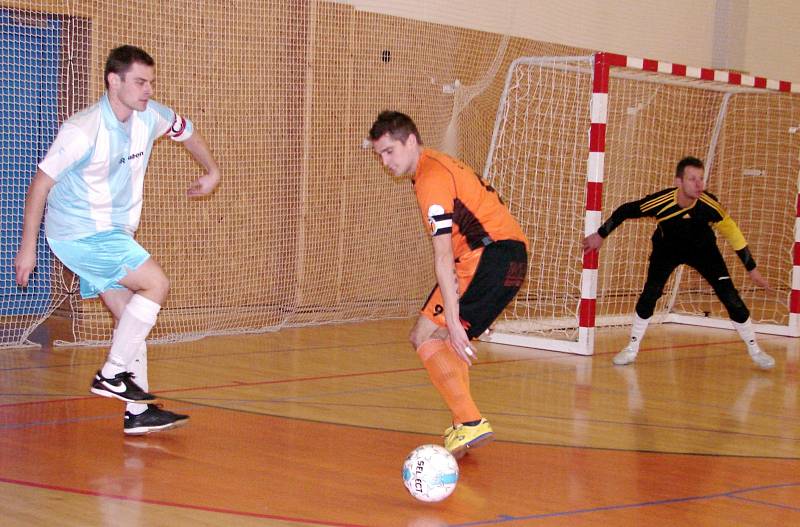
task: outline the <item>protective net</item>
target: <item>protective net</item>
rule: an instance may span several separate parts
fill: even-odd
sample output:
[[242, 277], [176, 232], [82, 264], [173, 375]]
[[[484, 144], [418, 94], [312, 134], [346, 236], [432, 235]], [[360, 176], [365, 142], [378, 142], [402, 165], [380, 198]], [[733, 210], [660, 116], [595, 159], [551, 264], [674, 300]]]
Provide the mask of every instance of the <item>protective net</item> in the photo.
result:
[[[706, 160], [707, 189], [716, 196], [741, 229], [764, 277], [770, 281], [773, 290], [758, 289], [723, 238], [717, 238], [735, 282], [760, 330], [780, 332], [788, 324], [792, 277], [799, 146], [794, 130], [800, 118], [800, 97], [794, 94], [658, 73], [611, 68], [608, 90], [602, 216], [605, 220], [617, 206], [673, 185], [675, 163], [689, 154]], [[593, 57], [522, 58], [510, 68], [485, 175], [506, 198], [517, 217], [524, 219], [533, 244], [528, 283], [497, 327], [498, 331], [541, 336], [573, 342], [577, 339], [583, 268], [581, 244], [586, 216], [586, 188], [593, 73]], [[637, 219], [616, 230], [602, 247], [597, 277], [596, 326], [628, 324], [645, 278], [654, 221]], [[672, 276], [656, 309], [656, 321], [679, 321], [724, 327], [727, 315], [708, 284], [693, 269], [683, 266]]]
[[[74, 343], [95, 344], [109, 341], [113, 320], [99, 300], [80, 300], [75, 279], [50, 254], [40, 235], [38, 269], [26, 290], [14, 284], [13, 261], [19, 241], [25, 190], [62, 120], [96, 101], [103, 91], [102, 72], [108, 50], [125, 43], [145, 48], [156, 60], [155, 98], [191, 119], [210, 146], [224, 173], [221, 185], [212, 197], [188, 200], [184, 191], [201, 170], [180, 145], [162, 139], [155, 144], [145, 183], [144, 205], [137, 240], [152, 253], [171, 279], [171, 291], [150, 338], [158, 342], [191, 339], [214, 334], [257, 332], [293, 326], [412, 316], [434, 284], [430, 245], [408, 182], [390, 177], [362, 142], [375, 116], [383, 109], [399, 109], [415, 118], [427, 145], [456, 154], [480, 172], [485, 161], [505, 72], [513, 58], [523, 55], [587, 53], [573, 48], [365, 11], [340, 3], [273, 0], [231, 4], [225, 1], [40, 1], [5, 1], [0, 9], [0, 152], [2, 227], [0, 262], [0, 347], [25, 345], [31, 331], [54, 311], [71, 317]], [[514, 16], [498, 7], [499, 16]]]
[[518, 328], [523, 331], [562, 332], [574, 333], [578, 303], [580, 299], [582, 272], [580, 238], [584, 224], [588, 139], [592, 82], [590, 57], [544, 57], [518, 60], [508, 71], [507, 88], [500, 108], [484, 177], [500, 192], [514, 217], [518, 219], [529, 240], [531, 255], [526, 283], [504, 318], [518, 323], [501, 323], [498, 329]]

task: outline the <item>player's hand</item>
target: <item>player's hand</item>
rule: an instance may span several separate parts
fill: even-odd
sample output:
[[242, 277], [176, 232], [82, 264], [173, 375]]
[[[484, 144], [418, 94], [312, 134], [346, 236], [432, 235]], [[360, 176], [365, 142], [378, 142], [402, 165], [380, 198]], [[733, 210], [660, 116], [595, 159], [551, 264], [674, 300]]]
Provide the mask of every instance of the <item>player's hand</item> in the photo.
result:
[[207, 195], [214, 190], [219, 182], [220, 178], [219, 174], [213, 173], [209, 173], [197, 178], [189, 187], [186, 194], [190, 197], [195, 197]]
[[598, 249], [602, 246], [604, 240], [598, 233], [594, 233], [584, 238], [583, 243], [583, 253]]
[[475, 360], [477, 357], [475, 348], [471, 345], [468, 337], [463, 327], [460, 324], [452, 328], [448, 327], [450, 342], [458, 356], [469, 365], [472, 366], [472, 360]]
[[767, 290], [771, 290], [772, 289], [770, 285], [766, 279], [762, 277], [762, 276], [756, 267], [749, 272], [751, 280], [758, 286]]
[[20, 249], [17, 254], [14, 261], [16, 283], [20, 286], [25, 287], [28, 285], [29, 278], [36, 265], [36, 254], [35, 250], [31, 251]]

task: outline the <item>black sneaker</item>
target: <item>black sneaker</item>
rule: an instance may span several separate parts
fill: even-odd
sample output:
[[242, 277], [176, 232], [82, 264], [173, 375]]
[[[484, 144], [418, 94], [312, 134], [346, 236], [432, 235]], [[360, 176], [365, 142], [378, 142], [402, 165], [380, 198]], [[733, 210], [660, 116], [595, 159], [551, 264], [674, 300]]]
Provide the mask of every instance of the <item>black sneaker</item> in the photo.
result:
[[124, 433], [127, 435], [141, 435], [176, 428], [184, 425], [188, 423], [189, 416], [175, 413], [161, 409], [160, 405], [152, 404], [148, 404], [147, 410], [140, 414], [134, 415], [126, 411], [124, 415]]
[[156, 397], [144, 391], [133, 381], [134, 375], [130, 372], [123, 372], [116, 374], [112, 379], [104, 378], [99, 369], [93, 380], [90, 390], [94, 394], [110, 398], [115, 398], [125, 402], [131, 403], [155, 400]]

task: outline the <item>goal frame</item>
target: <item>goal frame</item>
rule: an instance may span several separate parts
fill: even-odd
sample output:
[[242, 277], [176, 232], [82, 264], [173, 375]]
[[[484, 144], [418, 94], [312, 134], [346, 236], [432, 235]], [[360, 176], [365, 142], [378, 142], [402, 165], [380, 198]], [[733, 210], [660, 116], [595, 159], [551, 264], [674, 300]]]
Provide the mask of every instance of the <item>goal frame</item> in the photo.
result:
[[[611, 68], [624, 68], [631, 71], [658, 73], [691, 80], [711, 81], [730, 86], [789, 93], [800, 93], [800, 83], [776, 80], [729, 71], [687, 65], [608, 52], [599, 52], [587, 57], [521, 57], [514, 60], [509, 67], [500, 101], [483, 177], [489, 180], [492, 157], [502, 120], [502, 113], [507, 102], [510, 81], [515, 68], [522, 63], [540, 63], [553, 60], [592, 59], [592, 89], [590, 107], [590, 121], [585, 198], [584, 236], [595, 233], [602, 223], [602, 202], [605, 167], [606, 134]], [[583, 355], [593, 355], [597, 323], [596, 310], [599, 258], [599, 250], [593, 250], [583, 254], [577, 322], [577, 340], [566, 340], [494, 330], [481, 337], [483, 341]], [[795, 198], [794, 239], [791, 255], [792, 260], [791, 289], [789, 297], [789, 320], [787, 325], [760, 323], [753, 323], [755, 332], [794, 337], [800, 336], [800, 174], [798, 174], [798, 188]], [[660, 322], [726, 329], [734, 329], [729, 320], [674, 313], [662, 314]], [[616, 315], [604, 325], [621, 324], [620, 315]]]

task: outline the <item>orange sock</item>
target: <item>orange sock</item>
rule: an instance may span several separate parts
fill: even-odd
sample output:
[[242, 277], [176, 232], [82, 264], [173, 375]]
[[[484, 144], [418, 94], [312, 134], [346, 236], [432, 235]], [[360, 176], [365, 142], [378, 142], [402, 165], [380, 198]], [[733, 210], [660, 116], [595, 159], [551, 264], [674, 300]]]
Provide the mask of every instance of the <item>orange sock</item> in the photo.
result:
[[432, 382], [443, 398], [453, 415], [453, 424], [479, 420], [481, 415], [470, 394], [468, 365], [459, 358], [448, 342], [438, 339], [432, 339], [424, 342], [417, 350]]
[[444, 341], [448, 347], [449, 351], [456, 356], [458, 369], [461, 374], [463, 382], [465, 386], [468, 393], [470, 393], [470, 385], [469, 366], [462, 360], [458, 356], [450, 340], [448, 339]]

